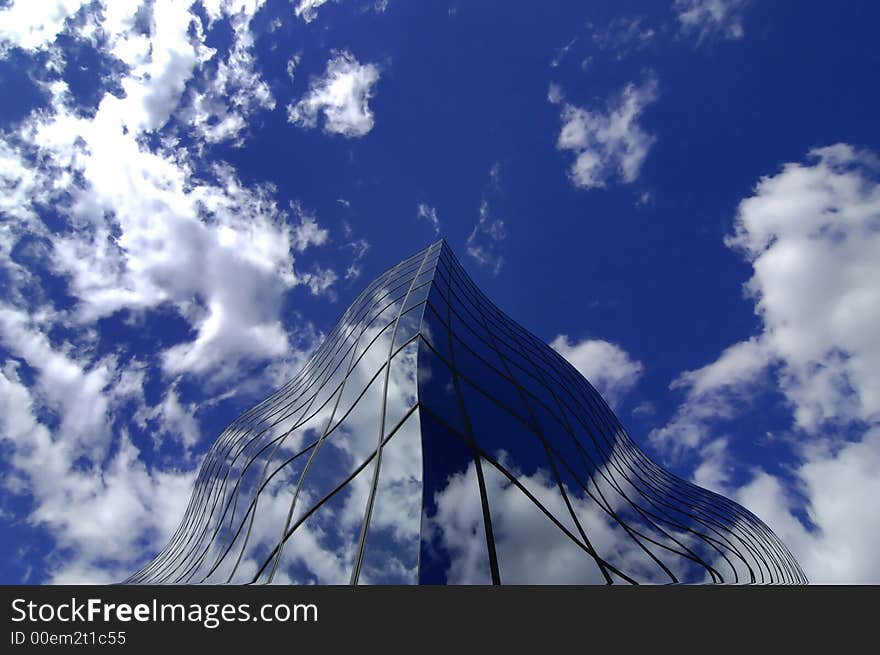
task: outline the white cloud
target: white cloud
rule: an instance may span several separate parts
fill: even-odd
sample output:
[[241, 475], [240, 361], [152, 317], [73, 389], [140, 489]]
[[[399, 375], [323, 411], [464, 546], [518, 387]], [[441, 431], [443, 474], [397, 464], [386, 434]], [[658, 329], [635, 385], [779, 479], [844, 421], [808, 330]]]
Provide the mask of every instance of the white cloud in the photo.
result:
[[875, 546], [880, 535], [880, 514], [876, 510], [875, 500], [880, 492], [880, 429], [874, 427], [858, 442], [849, 443], [838, 449], [810, 453], [796, 472], [803, 492], [809, 500], [806, 509], [807, 516], [816, 529], [807, 531], [794, 513], [802, 506], [778, 479], [763, 472], [758, 472], [749, 484], [737, 492], [737, 497], [771, 525], [792, 550], [813, 583], [879, 583], [880, 569]]
[[[466, 251], [479, 265], [489, 267], [496, 276], [503, 266], [504, 259], [500, 252], [500, 244], [507, 236], [507, 227], [503, 219], [498, 217], [492, 206], [498, 200], [502, 199], [502, 165], [500, 161], [496, 161], [490, 167], [480, 206], [478, 219], [466, 241]], [[491, 204], [489, 198], [493, 199]]]
[[435, 208], [425, 203], [419, 203], [417, 209], [417, 216], [419, 219], [423, 219], [430, 223], [436, 236], [440, 234], [440, 222], [438, 218], [436, 208]]
[[825, 420], [852, 418], [872, 422], [880, 421], [880, 344], [876, 337], [876, 326], [880, 324], [880, 259], [876, 256], [880, 249], [880, 184], [876, 183], [880, 164], [874, 155], [839, 144], [810, 152], [810, 164], [786, 164], [781, 173], [760, 180], [755, 195], [741, 202], [734, 235], [727, 243], [745, 254], [752, 264], [754, 272], [746, 287], [764, 324], [764, 340], [768, 348], [785, 361], [784, 382], [785, 392], [796, 407], [796, 424], [812, 432]]
[[603, 188], [614, 177], [627, 184], [635, 181], [656, 138], [644, 131], [638, 122], [644, 109], [658, 98], [658, 85], [655, 77], [649, 76], [640, 84], [629, 83], [619, 95], [610, 100], [605, 111], [592, 111], [564, 103], [561, 114], [562, 127], [557, 140], [557, 149], [570, 150], [575, 154], [575, 159], [569, 170], [569, 176], [573, 184], [582, 188]]
[[[41, 3], [39, 8], [17, 4], [0, 10], [0, 58], [13, 46], [50, 52], [49, 66], [34, 73], [49, 102], [0, 137], [0, 208], [6, 220], [0, 226], [0, 264], [9, 287], [0, 315], [0, 339], [8, 358], [2, 362], [0, 436], [9, 455], [4, 481], [7, 492], [27, 495], [34, 502], [29, 524], [46, 530], [56, 545], [43, 570], [55, 581], [109, 581], [121, 579], [168, 537], [188, 499], [194, 473], [144, 464], [152, 458], [138, 449], [180, 440], [185, 452], [195, 452], [202, 438], [195, 407], [211, 405], [234, 392], [253, 395], [270, 383], [286, 382], [313, 346], [315, 332], [309, 323], [282, 321], [281, 310], [288, 290], [299, 287], [330, 296], [337, 272], [314, 262], [300, 271], [299, 256], [328, 242], [328, 231], [296, 204], [291, 215], [278, 207], [272, 185], [243, 183], [232, 167], [214, 158], [202, 159], [206, 145], [221, 139], [238, 139], [242, 121], [273, 105], [272, 93], [257, 72], [251, 21], [263, 2], [205, 3], [206, 22], [186, 3], [158, 0], [147, 4], [123, 1], [85, 7], [75, 20], [66, 20], [77, 8], [65, 3]], [[54, 39], [62, 31], [77, 41], [87, 41], [114, 63], [111, 82], [125, 93], [105, 93], [93, 107], [78, 107], [62, 76], [66, 52]], [[123, 334], [111, 354], [97, 355], [107, 345], [97, 321], [123, 311], [130, 327], [170, 310], [184, 320], [193, 334], [162, 352], [133, 356]], [[57, 308], [42, 279], [11, 258], [15, 247], [37, 259], [64, 284], [67, 299]], [[215, 51], [205, 45], [205, 29], [228, 17], [233, 39], [227, 55], [214, 65]], [[199, 376], [204, 395], [217, 392], [202, 405], [183, 395], [177, 378], [185, 374]], [[265, 377], [243, 380], [230, 392], [229, 380], [249, 363], [266, 364]], [[145, 404], [144, 388], [147, 370], [166, 387], [156, 406]], [[139, 440], [136, 432], [145, 425], [163, 439]], [[49, 207], [56, 216], [54, 223], [40, 220]]]
[[625, 395], [633, 388], [642, 374], [644, 368], [641, 362], [630, 357], [628, 353], [615, 344], [599, 339], [585, 339], [573, 344], [567, 335], [560, 334], [549, 344], [583, 375], [612, 407], [617, 406]]
[[761, 378], [772, 361], [772, 355], [761, 340], [753, 338], [729, 347], [712, 363], [696, 370], [684, 372], [671, 384], [671, 388], [687, 390], [686, 401], [680, 405], [672, 419], [665, 425], [652, 431], [648, 437], [654, 445], [674, 457], [678, 457], [689, 449], [700, 447], [711, 433], [708, 426], [719, 419], [733, 418], [744, 399], [748, 399], [756, 390], [755, 382]]
[[[225, 60], [219, 62], [214, 73], [204, 75], [197, 91], [193, 92], [189, 107], [185, 109], [186, 119], [204, 141], [212, 144], [231, 139], [237, 146], [243, 143], [240, 134], [258, 110], [272, 110], [275, 106], [275, 100], [269, 86], [256, 70], [256, 60], [254, 50], [254, 37], [250, 27], [251, 21], [263, 5], [263, 0], [255, 0], [236, 5], [240, 10], [236, 13], [230, 13], [229, 18], [232, 29], [232, 42]], [[224, 6], [225, 10], [230, 11], [232, 6]], [[288, 72], [292, 75], [292, 71], [288, 65]]]
[[335, 301], [336, 297], [334, 293], [329, 291], [338, 278], [336, 272], [331, 269], [317, 267], [311, 271], [303, 274], [303, 278], [313, 296], [326, 295]]
[[84, 0], [47, 0], [43, 2], [35, 3], [24, 0], [16, 0], [0, 11], [0, 56], [3, 56], [5, 49], [12, 46], [30, 50], [45, 49], [64, 30], [67, 19], [76, 14], [85, 3]]
[[633, 416], [638, 416], [647, 417], [652, 416], [656, 414], [656, 407], [653, 402], [647, 401], [641, 401], [637, 406], [633, 408], [632, 412]]
[[[32, 206], [37, 202], [45, 203], [46, 197], [34, 198], [40, 192], [37, 177], [37, 172], [25, 160], [22, 154], [3, 140], [0, 144], [0, 195], [0, 211], [4, 215], [21, 222], [28, 222], [33, 224], [34, 229], [39, 229], [32, 219], [37, 218]], [[9, 230], [7, 222], [4, 227]]]
[[286, 68], [287, 74], [291, 81], [293, 81], [295, 75], [295, 71], [301, 60], [301, 54], [297, 53], [288, 60]]
[[[47, 529], [54, 539], [59, 550], [48, 561], [53, 583], [120, 581], [130, 568], [161, 545], [169, 536], [183, 512], [194, 477], [194, 471], [148, 469], [140, 460], [138, 451], [124, 433], [109, 456], [107, 449], [82, 451], [79, 443], [100, 436], [106, 443], [109, 437], [105, 414], [111, 400], [105, 390], [88, 381], [93, 372], [86, 372], [67, 359], [55, 368], [65, 369], [69, 379], [78, 378], [85, 382], [83, 391], [75, 392], [69, 387], [48, 387], [41, 393], [51, 405], [60, 406], [63, 420], [69, 421], [65, 399], [75, 396], [83, 406], [77, 411], [90, 413], [101, 435], [75, 433], [62, 429], [53, 432], [34, 416], [40, 404], [20, 380], [15, 367], [7, 365], [0, 375], [0, 438], [11, 451], [5, 483], [6, 490], [13, 493], [27, 492], [34, 500], [34, 509], [28, 519], [29, 523]], [[49, 350], [48, 357], [65, 360], [63, 355]], [[58, 374], [50, 382], [58, 382]]]
[[[271, 186], [244, 187], [228, 165], [213, 164], [214, 185], [193, 176], [188, 153], [181, 149], [149, 150], [137, 141], [135, 130], [146, 127], [137, 105], [133, 113], [108, 93], [93, 118], [76, 117], [60, 99], [50, 113], [28, 120], [20, 132], [51, 166], [37, 182], [25, 177], [18, 185], [41, 186], [45, 196], [63, 198], [56, 206], [78, 229], [53, 240], [51, 267], [69, 281], [71, 293], [78, 299], [77, 318], [82, 325], [125, 308], [141, 312], [170, 302], [199, 332], [194, 342], [175, 347], [165, 356], [166, 371], [204, 373], [220, 362], [232, 367], [237, 360], [283, 356], [289, 350], [288, 338], [278, 319], [279, 296], [296, 285], [307, 284], [316, 294], [330, 287], [334, 278], [329, 272], [317, 277], [294, 272], [292, 253], [326, 242], [328, 232], [317, 225], [314, 217], [301, 214], [300, 225], [289, 225], [286, 213], [277, 209]], [[33, 210], [26, 205], [18, 211], [22, 217]], [[27, 224], [21, 224], [18, 235], [25, 233]]]
[[640, 194], [636, 201], [635, 205], [638, 207], [644, 207], [649, 205], [653, 203], [654, 199], [654, 194], [649, 191], [645, 191]]
[[[761, 334], [727, 348], [716, 361], [700, 369], [683, 373], [673, 386], [687, 389], [687, 397], [669, 424], [651, 434], [655, 444], [674, 449], [700, 448], [702, 463], [697, 475], [725, 483], [712, 469], [725, 457], [723, 444], [710, 440], [720, 420], [734, 418], [739, 413], [738, 400], [758, 393], [770, 379], [789, 402], [799, 464], [793, 469], [793, 483], [758, 469], [744, 488], [730, 490], [773, 527], [796, 553], [810, 578], [817, 581], [879, 581], [880, 571], [869, 545], [880, 539], [880, 522], [872, 511], [880, 465], [880, 345], [875, 330], [880, 321], [880, 259], [876, 256], [880, 249], [880, 163], [874, 155], [841, 143], [811, 151], [806, 163], [787, 163], [779, 173], [762, 178], [751, 196], [740, 203], [733, 234], [726, 243], [744, 254], [754, 269], [746, 289], [762, 322]], [[798, 517], [801, 510], [816, 528], [805, 527]]]
[[148, 37], [135, 32], [130, 25], [134, 20], [134, 12], [124, 18], [119, 16], [120, 25], [129, 28], [124, 32], [109, 37], [111, 51], [131, 68], [128, 73], [119, 83], [126, 94], [122, 99], [108, 93], [102, 98], [98, 111], [103, 113], [103, 120], [117, 122], [132, 132], [156, 130], [164, 126], [179, 103], [186, 84], [198, 67], [214, 53], [198, 40], [190, 36], [190, 27], [199, 21], [186, 4], [165, 0], [157, 0], [152, 6], [151, 32]]
[[66, 435], [68, 446], [74, 454], [84, 454], [100, 458], [107, 451], [109, 438], [107, 419], [109, 404], [105, 392], [113, 379], [115, 365], [112, 359], [98, 361], [92, 366], [54, 348], [40, 326], [34, 323], [26, 313], [8, 306], [0, 306], [0, 341], [14, 357], [24, 361], [37, 371], [36, 388], [43, 405], [59, 417], [58, 430]]
[[319, 226], [314, 215], [304, 210], [300, 204], [295, 204], [291, 207], [298, 215], [300, 220], [299, 224], [293, 228], [293, 247], [297, 252], [302, 252], [311, 246], [319, 246], [325, 244], [329, 234], [327, 230]]
[[728, 485], [731, 471], [731, 465], [728, 452], [729, 440], [722, 436], [711, 441], [701, 448], [699, 454], [700, 462], [694, 472], [693, 477], [694, 482], [700, 486], [720, 494], [729, 493]]
[[295, 15], [303, 19], [307, 23], [312, 22], [317, 16], [317, 11], [320, 7], [328, 2], [328, 0], [300, 0], [294, 10]]
[[632, 53], [649, 46], [657, 34], [653, 28], [643, 26], [641, 18], [618, 17], [610, 21], [608, 25], [602, 30], [595, 30], [592, 35], [593, 42], [600, 49], [613, 51], [617, 59], [622, 59]]
[[[146, 420], [153, 419], [158, 419], [161, 428], [158, 432], [166, 434], [182, 442], [186, 453], [198, 445], [201, 437], [198, 422], [195, 416], [197, 409], [196, 404], [192, 402], [185, 405], [181, 404], [177, 390], [173, 385], [165, 394], [161, 403], [151, 408], [143, 407], [135, 415], [135, 419], [142, 427], [146, 427]], [[159, 434], [154, 434], [154, 446], [158, 449], [160, 443]]]
[[374, 116], [368, 102], [373, 95], [373, 85], [379, 80], [380, 72], [376, 64], [360, 64], [348, 51], [342, 51], [329, 61], [324, 76], [312, 82], [309, 92], [298, 102], [288, 106], [288, 121], [303, 128], [317, 127], [319, 115], [323, 115], [323, 128], [325, 132], [339, 134], [350, 138], [365, 136], [374, 126]]
[[739, 39], [743, 37], [744, 31], [742, 20], [742, 13], [749, 0], [675, 0], [674, 9], [683, 34], [688, 35], [696, 34], [699, 42], [716, 35], [729, 39]]
[[371, 245], [364, 239], [356, 239], [344, 245], [353, 250], [353, 258], [345, 273], [345, 280], [354, 280], [361, 276], [361, 263]]
[[505, 239], [507, 235], [506, 228], [504, 221], [491, 215], [488, 202], [484, 200], [480, 205], [479, 218], [466, 242], [466, 249], [468, 254], [481, 265], [490, 267], [496, 276], [500, 271], [504, 262], [503, 258], [497, 251], [497, 243]]
[[550, 83], [548, 91], [547, 100], [552, 104], [557, 104], [561, 103], [564, 99], [564, 92], [560, 85], [556, 83]]

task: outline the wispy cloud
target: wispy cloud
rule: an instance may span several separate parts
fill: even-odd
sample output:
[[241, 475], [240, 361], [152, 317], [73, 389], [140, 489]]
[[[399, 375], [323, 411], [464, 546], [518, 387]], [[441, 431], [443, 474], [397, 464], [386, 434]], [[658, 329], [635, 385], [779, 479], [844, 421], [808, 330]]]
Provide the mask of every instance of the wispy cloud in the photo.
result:
[[440, 235], [440, 222], [435, 208], [425, 203], [419, 203], [417, 207], [417, 217], [422, 220], [425, 220], [430, 223], [434, 232], [435, 236]]
[[699, 43], [713, 37], [717, 37], [729, 39], [741, 39], [744, 35], [742, 15], [750, 0], [675, 0], [674, 8], [682, 35], [691, 36], [695, 35]]
[[479, 218], [468, 238], [466, 243], [467, 253], [480, 265], [489, 267], [495, 275], [499, 274], [504, 262], [503, 256], [498, 252], [498, 243], [506, 238], [507, 234], [505, 223], [502, 219], [495, 217], [491, 214], [488, 202], [484, 200], [481, 204], [479, 210]]
[[648, 47], [655, 40], [657, 33], [652, 27], [645, 25], [641, 17], [619, 17], [612, 20], [602, 28], [595, 28], [592, 32], [592, 42], [601, 50], [610, 51], [616, 59], [622, 59], [631, 54]]
[[559, 49], [554, 57], [550, 63], [551, 68], [557, 68], [561, 63], [571, 49], [577, 42], [577, 37], [573, 37], [568, 43], [564, 45]]
[[345, 244], [345, 247], [352, 249], [352, 260], [346, 270], [345, 277], [346, 280], [353, 280], [359, 278], [362, 272], [361, 263], [370, 246], [366, 239], [360, 238]]
[[502, 199], [503, 192], [502, 183], [502, 166], [500, 161], [496, 161], [490, 167], [480, 206], [478, 212], [478, 219], [466, 241], [466, 251], [479, 265], [487, 267], [496, 275], [502, 270], [504, 259], [500, 251], [500, 244], [507, 236], [507, 226], [504, 220], [497, 215], [493, 205]]

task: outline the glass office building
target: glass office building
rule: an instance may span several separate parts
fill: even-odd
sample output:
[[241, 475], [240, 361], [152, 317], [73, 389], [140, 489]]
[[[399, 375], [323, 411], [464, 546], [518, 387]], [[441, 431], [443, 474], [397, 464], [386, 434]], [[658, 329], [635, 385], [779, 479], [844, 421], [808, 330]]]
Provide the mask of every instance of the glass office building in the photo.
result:
[[282, 388], [235, 420], [218, 438], [204, 460], [182, 522], [159, 556], [128, 579], [130, 583], [430, 584], [804, 583], [807, 579], [788, 549], [762, 521], [738, 504], [668, 473], [641, 451], [597, 392], [565, 359], [498, 309], [474, 284], [443, 240], [386, 271], [360, 294], [300, 373]]

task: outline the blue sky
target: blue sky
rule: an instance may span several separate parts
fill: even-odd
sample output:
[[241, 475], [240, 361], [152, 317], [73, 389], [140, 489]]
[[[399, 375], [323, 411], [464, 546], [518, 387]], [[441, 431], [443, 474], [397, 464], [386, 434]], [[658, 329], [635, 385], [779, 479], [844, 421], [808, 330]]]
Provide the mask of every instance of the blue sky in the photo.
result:
[[814, 582], [880, 582], [880, 564], [871, 546], [880, 535], [880, 337], [880, 141], [876, 127], [877, 6], [755, 0], [690, 0], [534, 3], [361, 1], [6, 2], [0, 13], [0, 333], [1, 580], [8, 583], [119, 580], [153, 555], [176, 524], [201, 457], [231, 418], [293, 375], [363, 286], [388, 267], [443, 235], [484, 291], [507, 313], [559, 350], [608, 397], [633, 436], [657, 460], [681, 475], [738, 499], [776, 529]]

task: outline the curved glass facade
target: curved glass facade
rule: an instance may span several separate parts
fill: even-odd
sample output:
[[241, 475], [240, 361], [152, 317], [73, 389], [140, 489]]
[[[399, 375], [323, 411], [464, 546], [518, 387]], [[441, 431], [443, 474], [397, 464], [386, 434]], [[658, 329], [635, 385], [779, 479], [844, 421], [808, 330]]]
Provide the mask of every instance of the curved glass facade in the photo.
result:
[[235, 420], [219, 437], [206, 456], [181, 525], [157, 557], [128, 579], [129, 583], [420, 584], [803, 583], [807, 579], [787, 548], [758, 518], [734, 502], [675, 477], [654, 463], [636, 446], [602, 398], [564, 358], [504, 314], [477, 289], [443, 240], [383, 273], [359, 295], [302, 371], [281, 389]]

